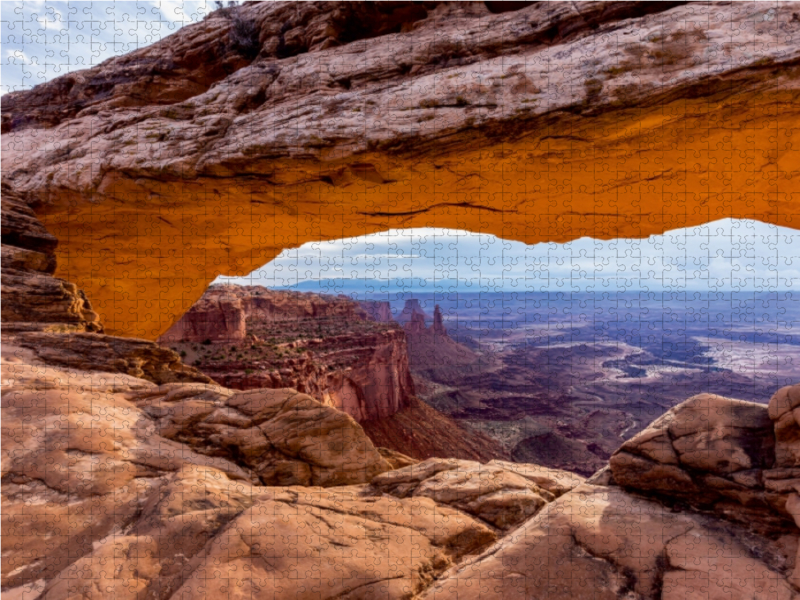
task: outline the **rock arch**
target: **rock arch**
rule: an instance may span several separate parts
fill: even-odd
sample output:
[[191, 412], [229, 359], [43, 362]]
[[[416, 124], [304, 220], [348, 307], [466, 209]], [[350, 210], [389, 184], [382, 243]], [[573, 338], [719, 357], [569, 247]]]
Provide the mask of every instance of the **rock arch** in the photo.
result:
[[[251, 61], [223, 43], [231, 27], [230, 10], [183, 29], [156, 45], [3, 99], [3, 179], [25, 197], [59, 242], [57, 275], [84, 288], [109, 333], [155, 339], [186, 311], [217, 275], [244, 275], [284, 250], [306, 242], [362, 235], [397, 227], [439, 226], [488, 233], [529, 244], [591, 236], [604, 239], [645, 236], [728, 217], [749, 218], [800, 229], [800, 27], [790, 5], [627, 3], [537, 3], [514, 12], [490, 13], [483, 4], [427, 3], [426, 14], [368, 39], [338, 40], [326, 23], [349, 18], [338, 3], [293, 5], [254, 4], [232, 10], [258, 25], [260, 53]], [[305, 51], [287, 57], [277, 47], [294, 39]]]

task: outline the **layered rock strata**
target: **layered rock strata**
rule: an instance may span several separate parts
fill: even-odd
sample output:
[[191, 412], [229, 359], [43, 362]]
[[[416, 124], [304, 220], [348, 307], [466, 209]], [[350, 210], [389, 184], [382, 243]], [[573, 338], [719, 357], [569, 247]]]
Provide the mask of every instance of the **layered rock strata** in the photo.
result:
[[800, 228], [795, 190], [797, 171], [799, 25], [794, 4], [638, 2], [519, 3], [503, 13], [483, 3], [393, 3], [389, 6], [331, 2], [290, 4], [254, 3], [217, 12], [153, 45], [3, 98], [4, 180], [39, 200], [37, 212], [61, 243], [57, 275], [84, 288], [109, 331], [153, 340], [166, 331], [220, 274], [246, 275], [283, 251], [306, 242], [356, 236], [395, 228], [438, 227], [485, 232], [530, 244], [581, 238], [641, 237], [733, 216]]
[[260, 388], [294, 388], [349, 414], [359, 422], [387, 418], [410, 404], [415, 391], [409, 368], [405, 334], [398, 326], [378, 324], [370, 318], [358, 303], [343, 297], [271, 290], [258, 286], [213, 286], [189, 312], [159, 340], [186, 354], [186, 360], [223, 385], [242, 390]]

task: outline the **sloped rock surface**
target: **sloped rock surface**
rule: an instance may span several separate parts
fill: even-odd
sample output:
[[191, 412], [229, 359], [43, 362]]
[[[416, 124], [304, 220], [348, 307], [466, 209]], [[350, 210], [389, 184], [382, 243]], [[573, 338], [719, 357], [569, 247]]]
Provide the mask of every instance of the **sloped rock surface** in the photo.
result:
[[173, 384], [132, 396], [133, 402], [156, 421], [156, 430], [164, 437], [178, 441], [206, 455], [223, 456], [247, 466], [264, 485], [345, 485], [369, 481], [373, 476], [390, 468], [355, 421], [346, 414], [321, 404], [310, 397], [290, 389], [266, 389], [235, 393], [219, 386], [185, 386]]
[[[508, 530], [535, 514], [556, 497], [547, 487], [553, 488], [563, 492], [563, 480], [555, 482], [555, 477], [542, 477], [540, 473], [532, 474], [537, 468], [533, 465], [516, 465], [519, 469], [505, 469], [501, 460], [485, 465], [471, 461], [452, 459], [429, 459], [420, 463], [379, 475], [372, 480], [372, 486], [379, 491], [401, 498], [430, 498], [441, 504], [460, 509], [502, 530]], [[526, 467], [530, 467], [530, 477], [526, 477]], [[535, 483], [534, 478], [538, 479], [543, 485]], [[576, 475], [571, 477], [580, 480]]]
[[791, 531], [779, 542], [756, 536], [738, 526], [695, 513], [667, 511], [659, 502], [634, 496], [618, 488], [583, 484], [544, 508], [540, 513], [478, 557], [461, 563], [419, 597], [427, 599], [488, 599], [518, 600], [543, 597], [552, 600], [597, 599], [601, 600], [644, 599], [681, 600], [705, 598], [747, 600], [754, 598], [796, 600], [800, 595], [789, 581], [794, 563], [792, 549], [797, 546], [798, 530]]
[[240, 593], [267, 597], [320, 599], [347, 598], [409, 598], [426, 587], [439, 574], [458, 559], [491, 543], [495, 536], [489, 529], [460, 512], [438, 505], [429, 499], [402, 500], [386, 496], [368, 496], [354, 489], [266, 488], [256, 503], [230, 524], [227, 530], [210, 544], [191, 575], [176, 593], [181, 598], [205, 598], [209, 595], [225, 595], [232, 586]]
[[764, 405], [707, 394], [698, 395], [670, 410], [644, 430], [626, 442], [609, 460], [614, 482], [627, 488], [685, 501], [694, 506], [715, 511], [737, 521], [767, 528], [782, 527], [791, 516], [786, 508], [788, 493], [793, 491], [792, 470], [776, 462], [776, 437], [770, 415], [776, 413], [777, 398], [787, 397], [786, 387], [773, 398], [770, 410]]

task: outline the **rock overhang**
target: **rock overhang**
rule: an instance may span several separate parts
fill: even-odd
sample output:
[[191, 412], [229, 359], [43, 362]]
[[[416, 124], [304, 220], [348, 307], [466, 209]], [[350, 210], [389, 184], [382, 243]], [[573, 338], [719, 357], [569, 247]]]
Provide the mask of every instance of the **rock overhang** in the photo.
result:
[[[29, 197], [47, 228], [59, 239], [57, 275], [84, 288], [110, 333], [155, 339], [186, 311], [218, 275], [245, 275], [287, 249], [307, 242], [358, 236], [394, 228], [440, 226], [492, 234], [530, 244], [580, 238], [639, 238], [727, 217], [748, 218], [800, 229], [800, 157], [793, 141], [800, 122], [800, 28], [790, 3], [763, 5], [667, 5], [635, 9], [640, 3], [581, 4], [553, 3], [495, 15], [459, 4], [430, 7], [411, 29], [282, 57], [271, 50], [265, 18], [276, 9], [257, 4], [240, 9], [262, 26], [260, 56], [190, 97], [173, 102], [161, 96], [131, 107], [120, 103], [126, 89], [74, 112], [68, 98], [53, 91], [50, 98], [67, 117], [54, 126], [23, 105], [24, 93], [14, 95], [10, 115], [22, 124], [3, 134], [4, 179]], [[174, 53], [199, 53], [212, 31], [227, 32], [225, 19], [211, 18], [201, 24], [205, 37], [188, 27], [171, 37]], [[327, 13], [318, 8], [297, 33], [311, 32]], [[113, 75], [120, 68], [111, 61], [85, 73]], [[174, 72], [178, 86], [185, 72]]]

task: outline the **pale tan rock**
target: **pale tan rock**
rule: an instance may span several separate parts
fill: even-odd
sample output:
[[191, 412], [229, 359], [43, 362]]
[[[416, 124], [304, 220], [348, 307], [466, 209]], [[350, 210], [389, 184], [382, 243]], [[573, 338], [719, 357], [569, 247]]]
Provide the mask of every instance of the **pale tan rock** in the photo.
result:
[[397, 451], [388, 448], [378, 447], [377, 449], [380, 454], [390, 465], [394, 469], [398, 469], [416, 464], [418, 464], [420, 461]]
[[[515, 470], [502, 468], [498, 463], [485, 465], [472, 461], [449, 459], [428, 459], [417, 464], [385, 473], [373, 479], [371, 485], [377, 490], [402, 498], [430, 498], [441, 504], [457, 508], [477, 517], [503, 530], [507, 530], [521, 523], [554, 499], [555, 495], [535, 483], [531, 478], [518, 474]], [[530, 468], [530, 474], [536, 471], [536, 465], [519, 465], [521, 471]]]
[[777, 600], [794, 600], [799, 595], [786, 580], [762, 562], [749, 555], [744, 546], [713, 535], [708, 531], [694, 529], [670, 541], [665, 548], [671, 570], [664, 574], [662, 600], [685, 600], [689, 598], [701, 598], [711, 600], [749, 600], [753, 598], [769, 598]]
[[176, 593], [181, 598], [204, 598], [229, 594], [234, 589], [237, 596], [254, 594], [259, 597], [324, 599], [343, 598], [407, 598], [422, 590], [440, 573], [465, 554], [478, 551], [496, 538], [489, 529], [459, 511], [437, 505], [428, 498], [398, 499], [386, 496], [365, 496], [356, 489], [266, 488], [253, 506], [238, 517], [208, 547], [206, 553], [193, 561], [193, 573]]
[[[688, 599], [725, 596], [705, 596], [727, 590], [737, 598], [770, 598], [793, 599], [796, 592], [787, 582], [788, 564], [786, 553], [793, 544], [778, 545], [766, 538], [758, 538], [740, 527], [693, 513], [666, 510], [657, 502], [630, 495], [619, 488], [584, 484], [559, 498], [476, 558], [469, 559], [454, 568], [419, 597], [427, 600], [480, 599], [524, 600], [541, 597], [549, 600], [657, 598]], [[706, 586], [689, 588], [695, 582]]]
[[558, 497], [584, 482], [585, 478], [572, 472], [536, 465], [524, 463], [515, 463], [498, 460], [492, 460], [486, 465], [499, 467], [505, 470], [513, 472], [533, 482], [543, 489]]
[[327, 487], [367, 482], [380, 473], [391, 469], [359, 425], [348, 415], [318, 402], [309, 396], [287, 389], [267, 389], [233, 393], [217, 386], [187, 384], [183, 386], [171, 384], [158, 389], [159, 394], [150, 390], [129, 397], [157, 422], [156, 429], [161, 436], [180, 442], [204, 454], [238, 462], [266, 485], [318, 485]]

